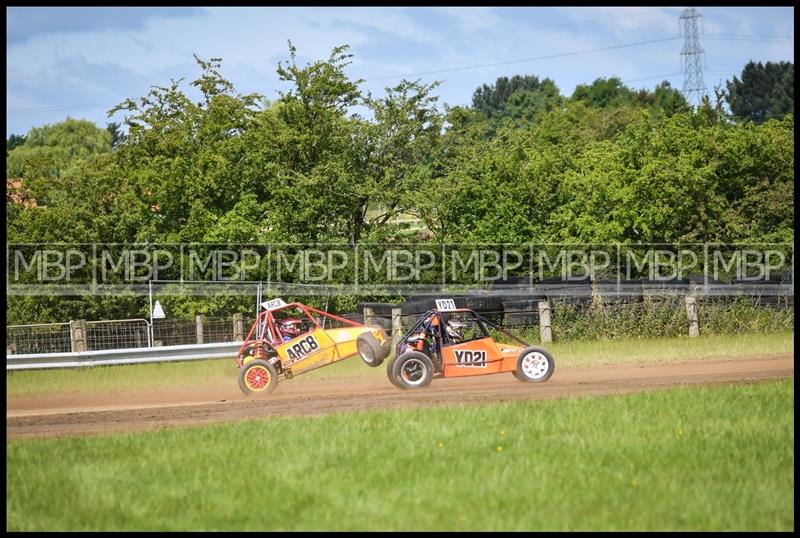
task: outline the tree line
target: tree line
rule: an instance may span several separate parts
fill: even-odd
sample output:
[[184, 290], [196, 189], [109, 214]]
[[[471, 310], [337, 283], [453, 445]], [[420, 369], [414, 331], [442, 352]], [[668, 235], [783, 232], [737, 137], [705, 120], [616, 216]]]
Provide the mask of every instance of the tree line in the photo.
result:
[[[272, 102], [257, 93], [240, 94], [221, 72], [221, 59], [196, 59], [200, 75], [189, 83], [199, 91], [200, 101], [192, 101], [178, 80], [152, 88], [146, 96], [126, 99], [108, 113], [122, 112], [122, 123], [102, 128], [84, 120], [71, 119], [7, 139], [7, 236], [9, 242], [267, 243], [474, 242], [613, 242], [632, 243], [687, 242], [770, 242], [793, 241], [793, 64], [750, 64], [711, 99], [694, 108], [666, 81], [651, 90], [633, 90], [614, 77], [579, 86], [565, 98], [552, 80], [530, 76], [503, 77], [476, 89], [471, 106], [439, 105], [435, 82], [403, 81], [376, 97], [345, 73], [352, 57], [347, 46], [336, 47], [327, 59], [299, 66], [295, 48], [290, 42], [288, 61], [279, 63], [276, 73], [289, 89]], [[32, 321], [31, 298], [19, 298], [18, 322]], [[121, 301], [118, 309], [103, 301], [104, 318], [134, 307]], [[416, 218], [417, 226], [404, 225], [401, 216]], [[82, 309], [89, 299], [73, 302]]]

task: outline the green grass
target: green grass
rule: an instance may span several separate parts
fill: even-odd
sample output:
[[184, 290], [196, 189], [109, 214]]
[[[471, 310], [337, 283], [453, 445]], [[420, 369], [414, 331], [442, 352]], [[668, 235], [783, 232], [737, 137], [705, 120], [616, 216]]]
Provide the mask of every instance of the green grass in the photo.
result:
[[793, 530], [794, 478], [793, 380], [750, 385], [685, 388], [626, 395], [434, 408], [263, 420], [125, 435], [7, 442], [7, 530], [680, 530]]
[[[18, 371], [7, 373], [7, 396], [13, 397], [43, 394], [93, 392], [115, 392], [121, 390], [151, 389], [155, 390], [229, 382], [235, 385], [238, 371], [232, 358], [228, 360], [215, 360], [102, 367], [62, 370]], [[543, 346], [553, 352], [558, 368], [599, 364], [681, 360], [690, 358], [737, 357], [793, 351], [793, 331], [784, 333], [705, 336], [694, 338], [685, 337], [556, 342]], [[376, 376], [385, 378], [385, 367], [369, 368], [356, 357], [295, 377], [291, 383], [323, 379], [350, 379]]]
[[7, 397], [30, 396], [44, 394], [110, 392], [124, 390], [151, 389], [155, 390], [180, 387], [188, 387], [217, 382], [221, 379], [231, 378], [235, 384], [237, 372], [235, 358], [228, 360], [205, 360], [131, 365], [103, 366], [73, 369], [14, 371], [7, 372]]
[[778, 353], [793, 352], [793, 331], [769, 334], [710, 335], [693, 338], [688, 337], [650, 338], [595, 341], [585, 340], [553, 343], [543, 346], [552, 350], [559, 366], [586, 366], [600, 364], [660, 361], [678, 361], [691, 358], [734, 357], [752, 356]]

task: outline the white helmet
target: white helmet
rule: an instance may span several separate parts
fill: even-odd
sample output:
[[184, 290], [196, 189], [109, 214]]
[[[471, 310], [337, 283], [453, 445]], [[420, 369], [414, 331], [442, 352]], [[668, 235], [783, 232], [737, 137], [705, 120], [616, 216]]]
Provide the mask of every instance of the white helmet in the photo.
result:
[[449, 337], [454, 338], [459, 340], [463, 338], [459, 331], [467, 326], [460, 320], [458, 319], [452, 319], [447, 321], [446, 326], [446, 330]]

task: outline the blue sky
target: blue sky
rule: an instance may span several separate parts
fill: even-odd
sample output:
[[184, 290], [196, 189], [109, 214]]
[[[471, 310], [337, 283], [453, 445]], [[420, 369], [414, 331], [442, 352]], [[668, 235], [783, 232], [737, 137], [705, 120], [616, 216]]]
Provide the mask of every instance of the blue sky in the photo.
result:
[[[362, 88], [377, 95], [403, 78], [444, 81], [437, 90], [441, 103], [468, 105], [476, 88], [501, 76], [532, 74], [553, 79], [564, 95], [571, 95], [577, 85], [599, 77], [618, 76], [634, 88], [652, 88], [663, 79], [682, 89], [680, 54], [683, 44], [678, 21], [682, 8], [547, 8], [533, 7], [509, 8], [448, 7], [434, 8], [373, 7], [327, 8], [250, 7], [220, 8], [7, 8], [7, 135], [27, 133], [32, 127], [59, 122], [68, 117], [89, 119], [101, 126], [121, 119], [120, 115], [108, 119], [106, 111], [126, 98], [144, 96], [152, 85], [167, 85], [172, 78], [186, 77], [184, 88], [190, 96], [195, 96], [189, 83], [200, 73], [192, 54], [205, 58], [222, 57], [222, 72], [242, 94], [256, 91], [274, 100], [279, 89], [287, 90], [274, 72], [279, 61], [288, 59], [287, 39], [293, 40], [301, 64], [328, 57], [333, 46], [349, 44], [354, 57], [348, 71], [351, 77], [367, 79]], [[713, 95], [713, 86], [739, 73], [748, 61], [793, 61], [794, 8], [788, 7], [756, 8], [701, 8], [702, 19], [700, 42], [705, 51], [704, 82]], [[644, 42], [670, 38], [678, 39], [635, 45]]]

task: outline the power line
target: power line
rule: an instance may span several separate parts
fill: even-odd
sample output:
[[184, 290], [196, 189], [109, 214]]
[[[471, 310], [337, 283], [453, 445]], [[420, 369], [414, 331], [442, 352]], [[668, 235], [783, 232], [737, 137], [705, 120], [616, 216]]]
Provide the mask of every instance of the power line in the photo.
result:
[[794, 42], [793, 38], [773, 36], [758, 36], [746, 35], [724, 34], [704, 34], [704, 37], [709, 39], [730, 40], [753, 41], [763, 41], [786, 42]]
[[634, 79], [630, 79], [622, 80], [623, 83], [627, 83], [648, 80], [664, 78], [663, 79], [679, 76], [684, 73], [678, 72], [679, 73], [674, 73], [644, 77]]
[[[133, 71], [123, 68], [112, 68], [103, 70], [81, 71], [63, 73], [63, 76], [71, 77], [80, 76], [89, 76], [126, 73], [135, 76], [140, 76], [165, 72], [169, 70], [169, 66], [157, 69], [152, 69], [144, 71]], [[785, 42], [794, 42], [793, 38], [789, 37], [740, 35], [734, 34], [704, 34], [704, 38], [723, 40], [766, 41]], [[543, 29], [547, 29], [564, 26], [572, 26], [606, 19], [610, 17], [599, 17], [583, 21], [563, 23], [531, 29], [532, 30]], [[447, 70], [438, 70], [436, 71], [418, 73], [414, 73], [407, 75], [397, 75], [374, 78], [370, 80], [377, 80], [393, 78], [401, 76], [412, 76], [418, 74], [426, 74], [435, 73]], [[503, 62], [496, 64], [486, 64], [489, 65], [499, 65], [506, 63], [529, 61], [540, 58], [523, 60], [516, 60], [509, 62]], [[580, 51], [567, 54], [580, 54], [584, 52], [591, 52], [595, 50], [608, 50], [607, 49], [594, 49], [587, 51]], [[188, 77], [184, 75], [183, 77], [171, 77], [176, 80]], [[468, 69], [466, 68], [453, 68], [456, 69]], [[31, 77], [26, 75], [26, 79]], [[464, 40], [471, 39], [466, 37]]]
[[35, 107], [21, 108], [7, 111], [8, 114], [23, 113], [48, 112], [52, 112], [65, 111], [75, 109], [81, 109], [104, 108], [106, 107], [111, 108], [116, 105], [108, 105], [105, 103], [93, 103], [95, 104], [73, 105], [65, 105], [53, 106]]
[[[582, 54], [594, 52], [639, 46], [655, 43], [670, 41], [680, 39], [677, 37], [670, 37], [633, 43], [621, 44], [598, 48], [567, 52], [530, 58], [485, 64], [443, 69], [400, 75], [395, 75], [371, 78], [372, 81], [439, 73], [459, 71], [501, 65], [506, 65]], [[7, 114], [50, 112], [91, 109], [107, 107], [110, 108], [117, 105], [97, 104], [88, 104], [84, 105], [68, 105], [49, 107], [32, 107], [8, 110]]]
[[[589, 53], [633, 47], [676, 40], [681, 37], [669, 37], [645, 41], [567, 52], [521, 59], [434, 70], [396, 75], [390, 75], [366, 79], [370, 81], [374, 81], [459, 71], [506, 65], [571, 56]], [[80, 104], [21, 108], [6, 110], [9, 115], [68, 111], [73, 110], [86, 110], [102, 108], [110, 109], [119, 104], [94, 103], [92, 104]], [[709, 36], [718, 39], [736, 40], [740, 38], [744, 40], [754, 38], [767, 38], [771, 36], [745, 36], [730, 34], [713, 34]], [[627, 80], [622, 82], [631, 82], [676, 76], [678, 74], [668, 74]], [[787, 38], [774, 38], [778, 40], [792, 41]], [[730, 71], [734, 73], [739, 71]]]
[[522, 59], [459, 67], [412, 73], [375, 77], [366, 80], [371, 81], [409, 77], [466, 70], [528, 62], [533, 61], [549, 59], [595, 52], [640, 46], [655, 43], [678, 40], [680, 37], [669, 37], [645, 41], [616, 45], [592, 49], [588, 49]]

